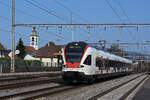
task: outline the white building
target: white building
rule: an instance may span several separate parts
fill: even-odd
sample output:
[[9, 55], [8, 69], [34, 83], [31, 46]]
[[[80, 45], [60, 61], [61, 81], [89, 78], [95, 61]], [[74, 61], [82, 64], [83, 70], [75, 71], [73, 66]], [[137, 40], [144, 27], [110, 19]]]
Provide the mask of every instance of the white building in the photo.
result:
[[30, 46], [36, 49], [37, 51], [38, 49], [38, 34], [35, 27], [34, 26], [30, 36]]

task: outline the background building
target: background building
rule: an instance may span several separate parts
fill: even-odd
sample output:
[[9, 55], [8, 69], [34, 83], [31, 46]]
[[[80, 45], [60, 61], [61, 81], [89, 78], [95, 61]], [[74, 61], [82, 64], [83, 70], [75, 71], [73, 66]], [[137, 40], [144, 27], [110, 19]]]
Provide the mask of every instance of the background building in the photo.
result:
[[36, 48], [34, 49], [38, 50], [38, 34], [35, 27], [34, 26], [30, 36], [30, 46]]
[[36, 59], [42, 61], [44, 66], [52, 66], [53, 67], [61, 65], [63, 62], [62, 61], [61, 50], [63, 47], [63, 45], [56, 45], [52, 42], [49, 42], [49, 43], [45, 45], [45, 46], [40, 48], [37, 52], [36, 57]]
[[34, 26], [30, 36], [30, 46], [25, 46], [26, 52], [28, 57], [29, 55], [33, 57], [37, 60], [40, 60], [41, 61], [43, 66], [52, 67], [57, 67], [61, 65], [63, 63], [61, 54], [61, 50], [63, 47], [63, 45], [55, 45], [55, 43], [51, 42], [48, 43], [44, 46], [38, 49], [38, 34], [35, 27]]

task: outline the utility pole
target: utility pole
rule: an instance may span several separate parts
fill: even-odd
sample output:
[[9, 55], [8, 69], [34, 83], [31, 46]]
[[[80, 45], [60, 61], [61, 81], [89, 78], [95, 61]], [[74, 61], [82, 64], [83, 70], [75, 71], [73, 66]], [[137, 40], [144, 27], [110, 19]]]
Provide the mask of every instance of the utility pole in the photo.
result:
[[11, 53], [12, 51], [11, 62], [11, 67], [10, 71], [13, 72], [15, 72], [15, 0], [12, 0], [12, 48]]
[[88, 43], [90, 40], [90, 26], [87, 27], [88, 31]]
[[58, 39], [60, 42], [61, 38], [62, 30], [62, 26], [60, 26], [58, 27], [59, 35], [59, 39]]
[[123, 27], [120, 27], [120, 41], [122, 41], [122, 31]]
[[[74, 41], [74, 28], [76, 27], [72, 26], [72, 41]], [[74, 22], [73, 16], [72, 15], [72, 25]]]

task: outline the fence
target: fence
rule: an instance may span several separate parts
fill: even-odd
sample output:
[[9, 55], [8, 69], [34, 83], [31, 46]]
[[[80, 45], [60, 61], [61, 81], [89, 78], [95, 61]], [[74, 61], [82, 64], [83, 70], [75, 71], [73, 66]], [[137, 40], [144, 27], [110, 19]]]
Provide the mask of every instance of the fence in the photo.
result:
[[58, 63], [50, 62], [44, 62], [40, 65], [43, 67], [61, 67], [62, 65], [62, 63]]
[[2, 67], [2, 63], [0, 66], [0, 73], [3, 73]]
[[[61, 64], [58, 64], [52, 63], [51, 66], [46, 66], [44, 65], [43, 67], [43, 63], [39, 62], [29, 61], [18, 60], [20, 61], [15, 61], [15, 72], [33, 72], [48, 71], [61, 71]], [[0, 60], [0, 73], [6, 73], [10, 72], [10, 64], [11, 66], [10, 60]]]

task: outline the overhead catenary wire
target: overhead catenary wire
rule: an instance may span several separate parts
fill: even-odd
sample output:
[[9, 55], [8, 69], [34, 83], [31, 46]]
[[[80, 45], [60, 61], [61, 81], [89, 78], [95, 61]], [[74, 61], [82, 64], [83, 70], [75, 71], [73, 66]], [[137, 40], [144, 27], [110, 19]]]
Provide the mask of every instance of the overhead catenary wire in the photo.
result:
[[[21, 13], [23, 13], [25, 15], [36, 18], [41, 20], [41, 19], [36, 16], [34, 16], [21, 10], [16, 8], [15, 9]], [[7, 7], [12, 7], [8, 4], [4, 4], [6, 3], [0, 1], [1, 3], [2, 4]], [[36, 1], [32, 0], [33, 1], [37, 3]], [[45, 6], [44, 6], [45, 8], [47, 7]], [[82, 17], [82, 19], [83, 19], [83, 18]], [[42, 21], [43, 21], [44, 20], [42, 20]]]
[[90, 23], [90, 21], [76, 13], [69, 8], [65, 5], [61, 3], [61, 2], [57, 0], [52, 0], [59, 5], [64, 8], [71, 13], [71, 16], [73, 14], [82, 20], [87, 23], [87, 22]]
[[116, 16], [117, 16], [121, 23], [123, 22], [120, 16], [117, 12], [112, 6], [108, 0], [105, 0], [105, 1], [109, 6], [112, 10]]
[[[57, 0], [53, 0], [56, 4], [57, 2], [57, 4], [65, 9], [70, 12], [71, 16], [71, 24], [74, 24], [72, 23], [73, 15], [75, 15], [76, 16], [82, 20], [86, 23], [90, 23], [90, 21], [89, 21], [85, 18], [81, 16], [73, 11], [68, 7], [59, 1]], [[88, 33], [88, 41], [91, 41], [89, 37], [90, 34], [89, 30], [86, 30], [84, 29], [85, 32]], [[90, 27], [87, 27], [87, 29], [90, 29]], [[73, 22], [76, 23], [76, 21]], [[74, 31], [74, 28], [73, 29]]]
[[72, 40], [65, 37], [61, 37], [63, 36], [60, 37], [57, 33], [56, 35], [54, 32], [48, 30], [44, 30], [40, 29], [40, 31], [42, 31], [50, 33], [54, 35], [55, 37], [60, 38], [68, 42], [69, 41], [70, 41]]
[[133, 23], [132, 22], [126, 12], [123, 7], [119, 1], [120, 0], [114, 0], [116, 3], [117, 1], [117, 3], [122, 11], [123, 13], [126, 17], [129, 23]]
[[[19, 9], [15, 8], [18, 12], [22, 13], [31, 17], [33, 17], [41, 20], [43, 19], [38, 18], [35, 16], [30, 15], [30, 14], [23, 11]], [[11, 8], [11, 5], [7, 4], [5, 4], [5, 3], [0, 1], [0, 5], [1, 4], [7, 7]], [[15, 34], [21, 36], [26, 37], [27, 35], [20, 34], [19, 32], [15, 32], [18, 34]], [[5, 32], [10, 32], [12, 31], [1, 29], [0, 30], [0, 31]], [[61, 37], [57, 35], [52, 32], [48, 32], [54, 34], [55, 36], [60, 38]], [[68, 41], [69, 41], [69, 39], [65, 39], [65, 37], [62, 37], [63, 40]], [[6, 18], [4, 19], [7, 19], [7, 21], [12, 21], [10, 19]], [[1, 17], [5, 18], [3, 16]]]
[[[54, 37], [60, 38], [65, 41], [67, 41], [65, 42], [71, 41], [71, 40], [65, 37], [61, 37], [57, 34], [53, 33], [55, 32], [50, 31], [47, 29], [48, 30], [39, 29], [39, 31], [47, 32], [48, 33], [53, 34]], [[17, 31], [17, 33], [16, 31], [17, 35], [25, 37], [25, 38], [29, 36], [30, 35], [22, 34], [20, 33], [26, 33], [23, 31]], [[46, 37], [45, 39], [49, 41]], [[28, 39], [27, 41], [29, 41]]]
[[38, 2], [31, 0], [34, 2], [32, 2], [28, 0], [24, 0], [27, 2], [32, 5], [36, 7], [49, 14], [52, 15], [66, 23], [67, 21], [63, 18], [50, 11], [50, 10], [44, 7], [40, 7], [44, 5], [40, 5], [39, 7], [39, 3], [36, 3]]
[[[120, 15], [117, 13], [117, 11], [114, 9], [108, 0], [105, 0], [105, 1], [109, 6], [117, 17], [118, 17], [119, 21], [124, 24], [123, 20], [121, 19]], [[120, 41], [122, 39], [122, 31], [120, 31]], [[121, 30], [123, 30], [121, 29]], [[122, 28], [122, 27], [121, 27]]]
[[[49, 22], [49, 21], [42, 19], [39, 17], [33, 15], [28, 12], [26, 12], [22, 10], [15, 7], [15, 10], [18, 12], [24, 14], [22, 15], [33, 17], [31, 18], [37, 19], [43, 22]], [[6, 7], [11, 8], [12, 6], [1, 1], [0, 0], [0, 4]], [[18, 21], [16, 22], [23, 23], [19, 21]], [[9, 20], [10, 20], [10, 19], [9, 18]]]
[[7, 32], [6, 30], [5, 32]]
[[[38, 2], [34, 0], [32, 0], [32, 2], [28, 0], [24, 0], [26, 1], [36, 7], [37, 7], [42, 10], [46, 12], [51, 14], [52, 15], [64, 21], [64, 22], [68, 22], [64, 20], [63, 19], [65, 18], [62, 19], [62, 17], [58, 16], [54, 13], [49, 10], [48, 7], [44, 6], [46, 5], [41, 4]], [[86, 31], [87, 33], [87, 30]]]
[[[28, 37], [30, 35], [20, 34], [24, 32], [23, 31], [19, 31], [15, 33], [18, 33], [15, 35], [19, 36], [24, 37], [23, 39], [24, 39], [28, 42], [31, 40], [25, 38]], [[44, 30], [40, 29], [40, 31], [46, 32], [54, 35], [52, 36], [54, 37], [60, 38], [60, 36], [51, 31]], [[61, 39], [67, 42], [72, 41], [70, 40], [69, 39], [65, 37], [61, 37]], [[49, 41], [49, 39], [47, 38], [43, 39]], [[39, 40], [38, 42], [40, 43], [42, 41]], [[47, 37], [48, 37], [48, 36], [47, 35]]]
[[[114, 13], [118, 18], [122, 24], [125, 24], [123, 20], [122, 20], [120, 16], [117, 12], [112, 6], [108, 0], [105, 0], [105, 1], [113, 11]], [[127, 27], [127, 31], [131, 34], [134, 34], [128, 29]], [[122, 27], [121, 26], [121, 28], [122, 28]]]
[[[52, 12], [48, 7], [45, 6], [46, 6], [34, 0], [32, 0], [32, 2], [31, 1], [29, 2], [29, 0], [26, 0], [29, 3], [33, 4], [33, 5], [46, 12], [50, 13], [52, 15], [62, 20], [62, 21], [67, 22], [65, 19], [66, 19], [59, 16]], [[60, 35], [57, 35], [60, 38]], [[64, 39], [63, 37], [62, 39]], [[35, 2], [33, 3], [33, 2]], [[39, 5], [39, 6], [38, 5]], [[52, 33], [52, 32], [51, 32]], [[56, 35], [56, 34], [55, 35]]]
[[[23, 11], [19, 9], [15, 8], [18, 12], [23, 13], [25, 15], [36, 18], [39, 20], [39, 19], [43, 21], [43, 20], [38, 17], [32, 15]], [[5, 4], [5, 3], [0, 1], [0, 5], [1, 4], [7, 7], [11, 8], [11, 5], [7, 4]], [[10, 22], [11, 22], [11, 19], [1, 16], [0, 17], [1, 17], [6, 20]], [[3, 29], [0, 29], [0, 31], [5, 32], [11, 32], [11, 31]], [[19, 34], [17, 31], [17, 35], [24, 36], [25, 37], [27, 35]], [[20, 23], [21, 23], [21, 22], [20, 21]]]
[[[119, 6], [119, 7], [123, 13], [124, 15], [127, 19], [130, 24], [132, 24], [132, 22], [127, 14], [119, 0], [114, 0]], [[137, 37], [133, 36], [133, 34], [128, 28], [127, 31], [131, 34], [135, 40], [137, 39], [135, 38]]]

